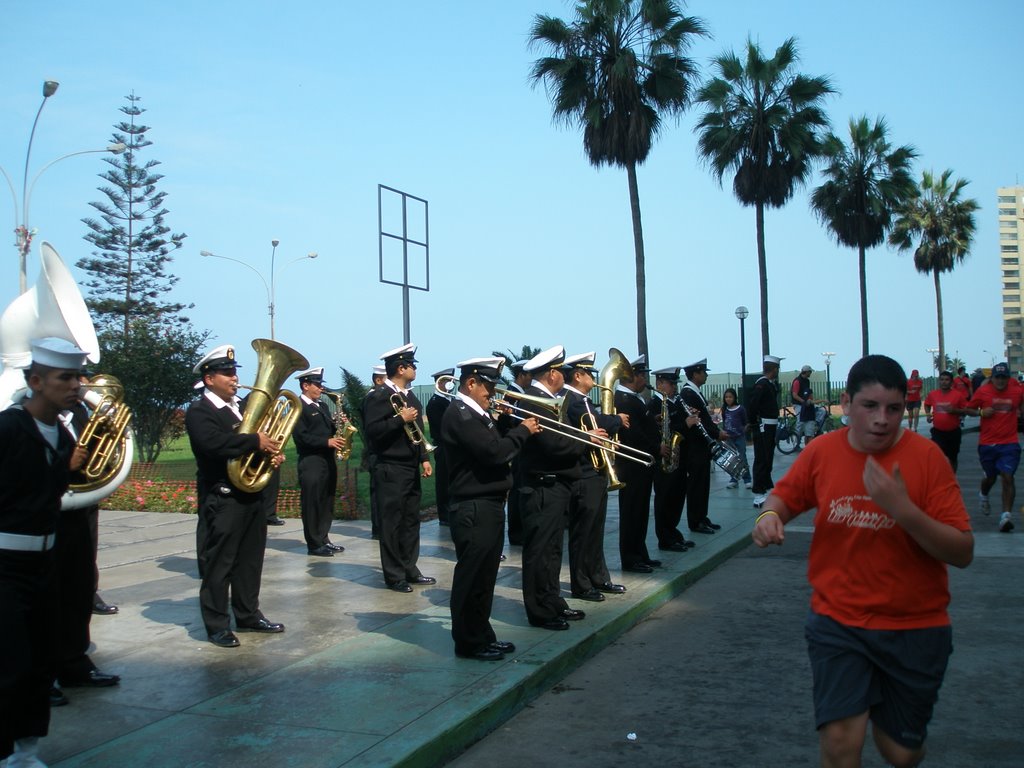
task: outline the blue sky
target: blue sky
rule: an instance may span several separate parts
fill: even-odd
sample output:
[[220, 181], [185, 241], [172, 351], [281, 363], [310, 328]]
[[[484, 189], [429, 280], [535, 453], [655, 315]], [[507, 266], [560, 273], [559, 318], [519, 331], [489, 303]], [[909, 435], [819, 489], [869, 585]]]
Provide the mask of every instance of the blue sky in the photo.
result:
[[[636, 352], [632, 239], [625, 171], [588, 165], [578, 130], [554, 124], [546, 93], [529, 82], [528, 29], [536, 12], [571, 17], [569, 2], [311, 2], [289, 7], [264, 1], [146, 3], [105, 16], [103, 7], [64, 0], [42, 3], [6, 1], [1, 41], [7, 63], [1, 81], [0, 163], [20, 186], [26, 144], [45, 78], [62, 84], [39, 118], [29, 175], [62, 154], [106, 145], [130, 91], [141, 97], [152, 145], [139, 158], [160, 160], [170, 228], [188, 235], [171, 268], [180, 279], [173, 297], [192, 304], [193, 325], [215, 332], [213, 343], [233, 343], [252, 372], [251, 338], [270, 335], [264, 287], [255, 274], [233, 263], [200, 257], [201, 249], [248, 262], [269, 280], [271, 239], [278, 239], [276, 336], [327, 369], [333, 384], [340, 364], [365, 377], [381, 352], [402, 344], [402, 291], [378, 281], [377, 184], [386, 184], [430, 201], [431, 291], [411, 295], [412, 342], [418, 344], [422, 384], [433, 370], [498, 349], [564, 344], [570, 353], [619, 347], [630, 357]], [[976, 241], [966, 263], [943, 279], [947, 350], [978, 366], [1002, 356], [996, 187], [1021, 182], [1023, 113], [1016, 62], [1024, 11], [1017, 2], [751, 2], [691, 2], [686, 12], [702, 17], [715, 37], [698, 42], [691, 54], [707, 73], [710, 58], [753, 37], [769, 53], [788, 36], [798, 37], [802, 72], [831, 76], [840, 93], [826, 103], [836, 131], [844, 135], [851, 115], [885, 116], [894, 143], [914, 145], [921, 154], [915, 170], [952, 168], [980, 204]], [[747, 366], [756, 368], [760, 354], [754, 211], [735, 202], [729, 178], [721, 188], [696, 158], [695, 111], [667, 124], [639, 177], [647, 256], [649, 340], [654, 368], [706, 357], [714, 371], [739, 370], [738, 305], [748, 305]], [[835, 245], [807, 207], [810, 187], [765, 217], [773, 353], [787, 357], [787, 365], [822, 367], [821, 351], [834, 351], [833, 376], [840, 379], [860, 353], [856, 253]], [[881, 247], [867, 254], [871, 347], [925, 372], [936, 344], [933, 282], [913, 269], [912, 257]], [[31, 198], [31, 225], [72, 264], [90, 252], [81, 219], [92, 214], [104, 165], [98, 154], [64, 160], [42, 175]], [[17, 252], [10, 245], [0, 292], [0, 307], [17, 295]], [[0, 191], [0, 220], [14, 224], [12, 202]], [[36, 280], [39, 255], [32, 253], [28, 279]], [[320, 258], [290, 264], [312, 250]]]

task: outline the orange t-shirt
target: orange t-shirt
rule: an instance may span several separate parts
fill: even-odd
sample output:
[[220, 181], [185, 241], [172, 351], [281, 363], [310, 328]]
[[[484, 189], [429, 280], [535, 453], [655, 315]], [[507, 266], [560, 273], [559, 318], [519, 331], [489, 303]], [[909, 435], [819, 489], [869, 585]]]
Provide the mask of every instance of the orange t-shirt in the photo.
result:
[[[884, 630], [907, 629], [949, 625], [947, 565], [928, 554], [867, 494], [862, 477], [868, 454], [857, 451], [848, 443], [848, 427], [816, 438], [810, 443], [773, 490], [793, 514], [817, 507], [807, 575], [813, 589], [811, 608], [847, 626]], [[912, 502], [930, 516], [961, 531], [970, 531], [970, 523], [955, 476], [939, 447], [921, 435], [905, 430], [894, 446], [874, 457], [889, 473], [897, 462]]]

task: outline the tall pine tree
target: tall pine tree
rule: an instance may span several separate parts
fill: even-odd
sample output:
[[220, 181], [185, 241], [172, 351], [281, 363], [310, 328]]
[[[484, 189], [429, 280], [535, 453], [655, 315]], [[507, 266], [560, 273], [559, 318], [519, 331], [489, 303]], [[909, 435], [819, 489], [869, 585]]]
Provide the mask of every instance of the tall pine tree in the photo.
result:
[[160, 164], [158, 160], [141, 161], [137, 154], [153, 143], [145, 137], [150, 128], [136, 121], [146, 111], [138, 105], [141, 99], [133, 93], [126, 97], [128, 104], [119, 110], [128, 118], [116, 124], [112, 142], [126, 144], [127, 150], [123, 154], [105, 159], [112, 168], [99, 176], [108, 183], [98, 189], [107, 197], [106, 201], [89, 203], [100, 213], [100, 219], [82, 219], [91, 231], [84, 238], [97, 248], [90, 257], [79, 260], [76, 265], [92, 276], [83, 284], [90, 290], [87, 302], [101, 331], [119, 332], [125, 340], [129, 337], [132, 319], [142, 317], [155, 319], [161, 324], [185, 323], [189, 319], [180, 315], [186, 305], [166, 300], [165, 294], [171, 291], [178, 278], [166, 272], [173, 251], [179, 249], [186, 235], [173, 233], [163, 220], [168, 211], [163, 206], [167, 193], [156, 188], [163, 175], [152, 170]]

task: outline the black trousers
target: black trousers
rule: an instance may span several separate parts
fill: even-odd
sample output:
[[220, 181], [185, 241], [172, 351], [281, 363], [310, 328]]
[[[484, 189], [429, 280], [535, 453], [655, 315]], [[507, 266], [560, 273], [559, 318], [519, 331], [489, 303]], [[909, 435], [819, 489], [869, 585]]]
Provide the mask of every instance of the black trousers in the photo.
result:
[[451, 501], [450, 520], [451, 534], [456, 548], [457, 560], [454, 570], [450, 601], [452, 632], [456, 653], [471, 654], [483, 649], [497, 638], [489, 622], [503, 542], [504, 524], [504, 497]]
[[207, 633], [211, 635], [230, 628], [229, 603], [237, 624], [248, 624], [264, 618], [259, 608], [259, 596], [265, 551], [267, 528], [260, 497], [245, 501], [211, 491], [202, 501], [199, 513], [200, 519], [197, 531], [197, 543], [201, 563], [200, 608]]
[[422, 575], [417, 566], [420, 546], [420, 520], [419, 511], [421, 492], [420, 464], [393, 464], [377, 462], [374, 468], [375, 485], [380, 512], [379, 541], [383, 574], [386, 584], [391, 585], [417, 578]]
[[450, 518], [449, 481], [446, 452], [443, 446], [439, 445], [433, 453], [434, 465], [435, 494], [438, 519], [440, 523], [449, 524]]
[[626, 486], [618, 490], [620, 524], [619, 529], [619, 546], [621, 565], [627, 567], [640, 563], [645, 563], [651, 559], [646, 544], [646, 540], [649, 526], [651, 497], [653, 484], [653, 469], [633, 462], [620, 461], [616, 463], [616, 469], [619, 477]]
[[513, 481], [513, 485], [507, 501], [507, 513], [508, 540], [509, 544], [519, 546], [523, 545], [523, 533], [521, 512], [520, 508], [521, 496], [520, 491], [523, 481], [520, 462], [517, 456], [511, 463]]
[[573, 487], [571, 482], [559, 479], [546, 484], [528, 476], [520, 490], [520, 508], [522, 516], [524, 538], [522, 560], [522, 589], [526, 614], [531, 624], [538, 624], [558, 618], [560, 612], [568, 608], [566, 601], [561, 597], [560, 576], [563, 540], [568, 520], [568, 513]]
[[692, 532], [708, 517], [708, 510], [711, 474], [710, 451], [702, 445], [689, 449], [684, 455], [682, 462], [686, 477], [686, 513], [688, 526]]
[[666, 473], [655, 467], [653, 477], [655, 530], [659, 546], [666, 547], [672, 544], [685, 541], [685, 537], [678, 527], [681, 520], [687, 490], [686, 475], [681, 464], [674, 472]]
[[752, 476], [752, 489], [755, 494], [767, 494], [774, 486], [771, 474], [773, 466], [776, 444], [776, 425], [763, 425], [759, 428], [755, 428], [753, 433], [754, 451], [754, 462]]
[[47, 734], [50, 718], [49, 691], [56, 674], [58, 621], [58, 600], [54, 549], [47, 552], [29, 552], [0, 550], [0, 616], [4, 617], [3, 630], [0, 634], [0, 760], [11, 754], [15, 740], [30, 737], [42, 737]]
[[571, 590], [573, 594], [582, 594], [610, 581], [604, 554], [604, 539], [608, 494], [608, 481], [605, 475], [586, 470], [584, 477], [574, 483], [568, 513], [568, 541]]
[[98, 506], [62, 511], [58, 519], [55, 551], [59, 597], [58, 622], [59, 626], [57, 672], [57, 678], [63, 683], [82, 679], [96, 668], [87, 654], [90, 644], [90, 626], [96, 586], [96, 554], [93, 537], [94, 521], [98, 514]]
[[958, 456], [960, 451], [962, 436], [962, 430], [958, 427], [953, 430], [938, 430], [933, 427], [931, 430], [931, 438], [940, 448], [949, 460], [955, 473], [958, 466]]
[[277, 516], [277, 506], [280, 489], [280, 468], [276, 468], [272, 473], [268, 483], [261, 493], [261, 501], [264, 512], [265, 518], [269, 519]]
[[326, 545], [333, 520], [334, 504], [337, 482], [337, 466], [333, 454], [329, 455], [314, 454], [301, 457], [298, 463], [298, 478], [301, 491], [300, 507], [305, 541], [309, 550], [317, 549]]

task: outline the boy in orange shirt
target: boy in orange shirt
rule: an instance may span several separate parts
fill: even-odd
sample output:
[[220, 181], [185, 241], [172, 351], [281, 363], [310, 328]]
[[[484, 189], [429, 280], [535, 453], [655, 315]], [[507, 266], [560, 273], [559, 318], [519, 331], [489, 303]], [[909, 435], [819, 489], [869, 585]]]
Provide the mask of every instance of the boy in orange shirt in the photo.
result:
[[924, 757], [926, 731], [952, 648], [946, 563], [965, 568], [973, 559], [973, 535], [952, 468], [935, 443], [902, 427], [907, 379], [899, 363], [885, 356], [870, 355], [853, 365], [841, 402], [849, 427], [819, 437], [804, 451], [767, 500], [751, 534], [759, 546], [784, 543], [784, 524], [808, 509], [817, 508], [807, 574], [813, 590], [805, 633], [813, 675], [815, 711], [823, 766], [859, 766], [869, 719], [879, 753], [894, 766], [917, 766]]

